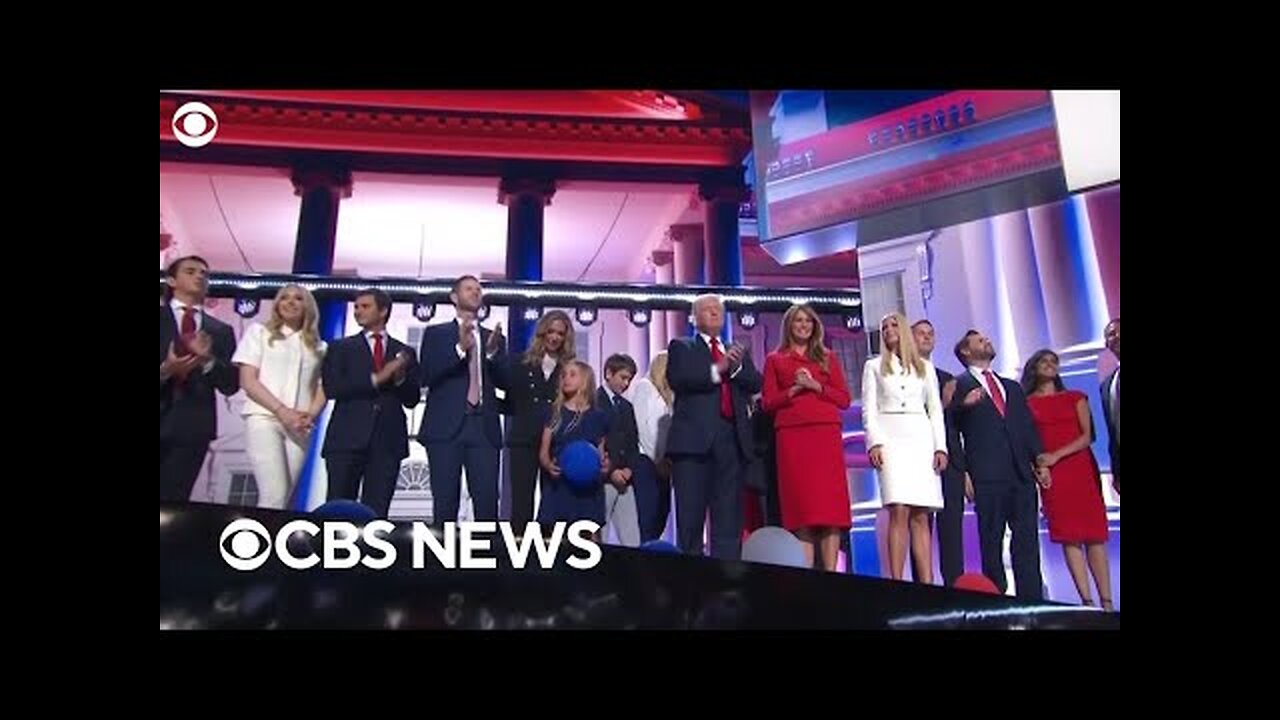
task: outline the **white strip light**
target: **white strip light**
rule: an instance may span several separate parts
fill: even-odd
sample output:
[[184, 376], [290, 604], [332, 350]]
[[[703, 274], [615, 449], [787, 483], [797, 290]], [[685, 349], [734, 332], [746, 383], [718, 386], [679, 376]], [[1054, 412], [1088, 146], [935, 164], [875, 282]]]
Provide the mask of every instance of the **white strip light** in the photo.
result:
[[[634, 287], [611, 287], [521, 283], [485, 282], [485, 301], [535, 304], [545, 308], [556, 304], [544, 300], [561, 298], [570, 303], [592, 303], [599, 307], [627, 307], [635, 305], [691, 304], [697, 296], [708, 293], [717, 294], [727, 303], [738, 307], [769, 306], [783, 309], [793, 304], [809, 304], [830, 312], [860, 308], [862, 303], [859, 290], [834, 291], [828, 288], [814, 290], [761, 288], [757, 289], [722, 287], [682, 287], [675, 292], [649, 291]], [[365, 280], [355, 281], [306, 276], [261, 278], [214, 273], [209, 280], [210, 294], [216, 296], [234, 296], [240, 293], [270, 293], [287, 284], [295, 284], [314, 292], [351, 293], [370, 288], [376, 288], [393, 295], [426, 297], [448, 295], [452, 288], [452, 282], [440, 281]]]

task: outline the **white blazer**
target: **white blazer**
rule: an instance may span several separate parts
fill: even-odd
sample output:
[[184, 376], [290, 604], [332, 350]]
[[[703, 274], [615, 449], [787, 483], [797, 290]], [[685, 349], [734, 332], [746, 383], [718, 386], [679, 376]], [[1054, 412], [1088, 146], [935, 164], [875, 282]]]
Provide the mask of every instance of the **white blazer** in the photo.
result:
[[[303, 344], [301, 334], [286, 326], [281, 329], [284, 337], [271, 343], [269, 333], [263, 324], [255, 323], [246, 330], [231, 361], [236, 364], [258, 367], [260, 382], [281, 402], [295, 410], [305, 410], [310, 407], [327, 346], [322, 340], [314, 353]], [[241, 415], [247, 416], [256, 415], [273, 416], [271, 412], [247, 396]]]
[[661, 461], [665, 455], [666, 442], [672, 418], [672, 410], [666, 403], [661, 394], [647, 377], [638, 380], [632, 384], [629, 393], [636, 417], [640, 452], [655, 462]]
[[923, 360], [926, 372], [923, 378], [912, 372], [904, 374], [901, 362], [896, 355], [891, 357], [891, 374], [882, 375], [881, 358], [878, 354], [868, 359], [864, 365], [862, 387], [863, 403], [862, 410], [867, 449], [884, 444], [887, 438], [879, 417], [883, 414], [927, 414], [930, 423], [935, 451], [947, 452], [946, 436], [936, 368], [927, 360]]

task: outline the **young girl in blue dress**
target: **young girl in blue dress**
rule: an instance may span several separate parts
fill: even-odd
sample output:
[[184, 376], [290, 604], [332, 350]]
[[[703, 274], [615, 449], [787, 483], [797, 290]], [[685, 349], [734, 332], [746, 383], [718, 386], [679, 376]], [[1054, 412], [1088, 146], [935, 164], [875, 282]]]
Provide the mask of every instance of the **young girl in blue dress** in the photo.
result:
[[[551, 523], [590, 520], [603, 526], [605, 519], [603, 476], [609, 470], [605, 443], [609, 428], [609, 413], [594, 406], [596, 386], [593, 370], [587, 363], [574, 360], [563, 367], [559, 393], [550, 410], [550, 416], [543, 431], [540, 453], [540, 462], [544, 470], [537, 520], [548, 533]], [[592, 483], [589, 489], [579, 490], [565, 480], [558, 464], [559, 455], [564, 446], [583, 439], [598, 448], [601, 458], [601, 482]]]

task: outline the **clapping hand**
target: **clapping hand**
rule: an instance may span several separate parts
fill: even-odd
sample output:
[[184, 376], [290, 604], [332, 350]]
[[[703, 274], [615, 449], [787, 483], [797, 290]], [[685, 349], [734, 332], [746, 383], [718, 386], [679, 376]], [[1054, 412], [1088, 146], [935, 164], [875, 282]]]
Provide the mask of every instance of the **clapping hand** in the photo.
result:
[[503, 334], [502, 324], [499, 321], [491, 333], [486, 344], [486, 355], [492, 355], [498, 352], [505, 344], [505, 338]]
[[459, 345], [462, 349], [464, 353], [469, 353], [474, 346], [474, 321], [470, 319], [466, 319], [459, 322]]
[[796, 373], [794, 382], [795, 386], [805, 389], [811, 390], [819, 393], [822, 389], [822, 385], [815, 380], [807, 368], [800, 368]]

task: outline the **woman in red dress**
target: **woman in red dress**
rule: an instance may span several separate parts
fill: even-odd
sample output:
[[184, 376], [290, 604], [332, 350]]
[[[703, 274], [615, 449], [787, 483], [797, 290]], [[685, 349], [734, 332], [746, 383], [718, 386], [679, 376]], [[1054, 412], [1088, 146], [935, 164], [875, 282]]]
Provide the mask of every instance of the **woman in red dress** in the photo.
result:
[[1086, 395], [1080, 391], [1066, 390], [1059, 374], [1059, 357], [1051, 350], [1040, 350], [1034, 354], [1024, 367], [1022, 384], [1045, 451], [1038, 459], [1038, 464], [1050, 468], [1051, 483], [1041, 489], [1043, 511], [1047, 519], [1051, 540], [1062, 545], [1065, 559], [1083, 604], [1093, 606], [1089, 583], [1088, 570], [1092, 572], [1102, 608], [1112, 610], [1112, 604], [1107, 550], [1108, 528], [1099, 469], [1090, 447], [1093, 436], [1092, 423]]
[[851, 511], [843, 448], [841, 411], [849, 407], [851, 399], [838, 358], [823, 345], [823, 327], [816, 313], [806, 305], [793, 305], [782, 320], [782, 342], [767, 358], [764, 366], [763, 409], [775, 419], [779, 495], [783, 525], [800, 539], [812, 564], [815, 542], [820, 550], [823, 567], [830, 572], [837, 569], [840, 533], [851, 528]]

